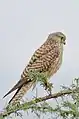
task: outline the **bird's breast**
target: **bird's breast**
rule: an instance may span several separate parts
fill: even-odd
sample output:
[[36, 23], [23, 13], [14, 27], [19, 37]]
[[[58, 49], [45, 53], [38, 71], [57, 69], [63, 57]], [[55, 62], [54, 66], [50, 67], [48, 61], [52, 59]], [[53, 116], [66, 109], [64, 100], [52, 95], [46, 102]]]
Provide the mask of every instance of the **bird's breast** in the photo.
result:
[[[63, 46], [62, 48], [61, 46], [59, 55], [54, 62], [52, 62], [49, 68], [48, 73], [49, 77], [53, 76], [59, 69], [62, 63], [63, 50]], [[52, 61], [53, 61], [53, 60], [52, 59]]]

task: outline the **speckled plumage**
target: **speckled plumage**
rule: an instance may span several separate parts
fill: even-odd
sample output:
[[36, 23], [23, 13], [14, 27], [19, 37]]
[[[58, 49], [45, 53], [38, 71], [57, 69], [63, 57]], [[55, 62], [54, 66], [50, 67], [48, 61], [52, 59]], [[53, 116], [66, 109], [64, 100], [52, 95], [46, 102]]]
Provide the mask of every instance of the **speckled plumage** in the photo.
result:
[[16, 93], [15, 94], [9, 102], [10, 103], [14, 104], [20, 101], [26, 92], [30, 89], [34, 82], [33, 81], [29, 81], [28, 72], [33, 69], [39, 72], [47, 73], [46, 74], [48, 78], [49, 78], [55, 74], [60, 67], [60, 66], [62, 62], [63, 48], [63, 44], [65, 44], [65, 40], [66, 38], [64, 34], [60, 32], [57, 32], [49, 34], [48, 38], [47, 39], [43, 45], [38, 49], [35, 52], [30, 60], [28, 64], [25, 68], [21, 76], [21, 78], [18, 82], [4, 97], [8, 95], [10, 93], [17, 89]]

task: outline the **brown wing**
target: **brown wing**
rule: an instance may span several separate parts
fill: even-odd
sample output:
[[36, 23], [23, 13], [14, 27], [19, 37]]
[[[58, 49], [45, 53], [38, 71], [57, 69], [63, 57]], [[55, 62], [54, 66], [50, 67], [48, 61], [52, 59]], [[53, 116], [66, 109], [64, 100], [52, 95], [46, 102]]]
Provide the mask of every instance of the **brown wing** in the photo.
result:
[[29, 65], [28, 65], [27, 69], [30, 70], [28, 69], [32, 70], [32, 69], [42, 72], [47, 72], [49, 68], [51, 65], [51, 64], [55, 64], [54, 63], [59, 56], [59, 49], [56, 47], [55, 47], [46, 54], [45, 55], [41, 55], [41, 57], [39, 57], [36, 61]]
[[[56, 53], [58, 53], [58, 49], [56, 45], [55, 47], [56, 43], [55, 41], [50, 39], [51, 40], [47, 40], [39, 49], [37, 49], [31, 58], [31, 59], [26, 67], [23, 72], [21, 76], [22, 79], [26, 77], [26, 73], [27, 74], [29, 69], [34, 69], [42, 71], [44, 69], [44, 65], [46, 65], [49, 59], [49, 61], [51, 65], [50, 59], [52, 62], [52, 58], [54, 58], [54, 55], [59, 55]], [[55, 51], [55, 54], [54, 53]]]

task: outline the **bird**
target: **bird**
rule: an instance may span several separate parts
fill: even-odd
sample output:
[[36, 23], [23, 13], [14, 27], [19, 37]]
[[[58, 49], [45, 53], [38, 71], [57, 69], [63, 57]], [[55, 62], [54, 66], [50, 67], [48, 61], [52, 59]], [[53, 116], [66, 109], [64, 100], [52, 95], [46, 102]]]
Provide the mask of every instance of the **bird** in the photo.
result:
[[47, 78], [51, 79], [49, 78], [54, 75], [59, 69], [62, 63], [63, 53], [63, 47], [66, 43], [66, 37], [64, 33], [60, 32], [52, 32], [54, 33], [50, 33], [47, 38], [45, 42], [36, 50], [30, 59], [30, 60], [27, 65], [23, 71], [23, 73], [21, 75], [20, 79], [8, 93], [5, 94], [3, 98], [7, 96], [9, 94], [16, 90], [15, 94], [13, 96], [8, 103], [10, 104], [14, 104], [13, 105], [19, 102], [20, 102], [23, 97], [32, 86], [33, 86], [34, 82], [33, 80], [29, 79], [29, 78], [28, 74], [30, 70], [34, 70], [40, 72], [41, 74], [41, 72], [47, 75]]

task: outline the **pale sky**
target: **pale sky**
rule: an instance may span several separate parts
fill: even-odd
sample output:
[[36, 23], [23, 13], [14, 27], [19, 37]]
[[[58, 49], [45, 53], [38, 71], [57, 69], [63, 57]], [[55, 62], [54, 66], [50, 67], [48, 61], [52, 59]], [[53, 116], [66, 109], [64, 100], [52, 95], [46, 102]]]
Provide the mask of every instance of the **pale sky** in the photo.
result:
[[[77, 77], [79, 77], [79, 30], [79, 1], [77, 0], [0, 0], [0, 82], [1, 80], [0, 87], [0, 107], [2, 108], [11, 97], [13, 94], [9, 96], [3, 100], [2, 98], [5, 93], [10, 89], [11, 89], [14, 84], [20, 79], [20, 75], [25, 67], [34, 51], [45, 41], [49, 33], [56, 32], [54, 31], [59, 31], [63, 32], [66, 36], [67, 37], [66, 44], [64, 47], [63, 63], [59, 71], [53, 76], [51, 80], [54, 85], [54, 91], [58, 91], [60, 89], [60, 85], [69, 85], [71, 84], [73, 79]], [[43, 96], [43, 92], [40, 91], [40, 95], [42, 94]], [[33, 116], [31, 116], [30, 119], [33, 119]], [[33, 96], [32, 92], [29, 93]]]

